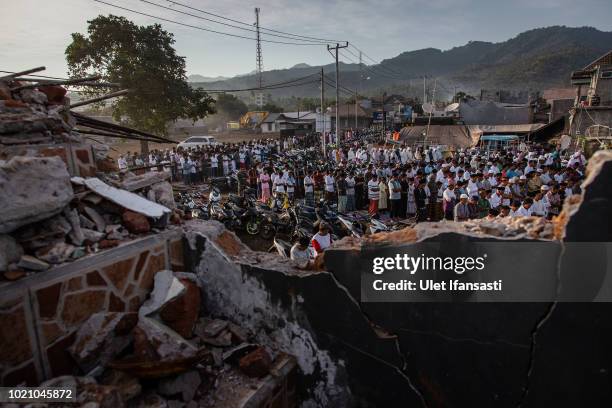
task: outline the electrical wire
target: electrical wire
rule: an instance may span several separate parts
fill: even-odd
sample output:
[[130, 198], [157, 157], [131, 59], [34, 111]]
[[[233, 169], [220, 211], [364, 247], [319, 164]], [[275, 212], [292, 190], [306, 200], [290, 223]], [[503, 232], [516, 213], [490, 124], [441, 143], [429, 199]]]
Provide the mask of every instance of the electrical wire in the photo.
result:
[[[209, 12], [172, 0], [166, 0], [170, 3], [176, 5], [199, 12], [204, 14], [209, 15], [239, 24], [248, 26], [252, 26], [252, 24], [237, 20], [233, 19], [217, 14]], [[272, 29], [267, 28], [259, 26], [261, 31], [267, 31], [275, 33], [287, 35], [295, 37], [299, 37], [312, 40], [321, 41], [328, 43], [335, 43], [346, 42], [343, 40], [329, 39], [300, 35]]]
[[[247, 31], [254, 33], [258, 31], [251, 28], [247, 28], [231, 24], [200, 16], [190, 13], [183, 11], [178, 10], [147, 0], [138, 0], [144, 3], [148, 4], [164, 9], [203, 20], [211, 22], [225, 26]], [[263, 32], [262, 35], [267, 35], [275, 37], [288, 39], [296, 41], [301, 41], [321, 45], [325, 45], [329, 43], [327, 42], [315, 41], [296, 38], [284, 35], [274, 34], [270, 34]]]
[[[257, 41], [256, 38], [244, 36], [236, 34], [228, 33], [211, 29], [193, 25], [180, 22], [149, 14], [124, 7], [101, 0], [92, 0], [95, 2], [103, 4], [126, 11], [128, 11], [136, 14], [171, 23], [191, 28], [194, 28], [199, 30], [227, 36], [255, 41]], [[289, 45], [310, 46], [320, 46], [320, 43], [303, 43], [287, 42], [272, 40], [262, 39], [261, 42]]]
[[[351, 46], [356, 50], [375, 64], [376, 64], [382, 68], [387, 70], [396, 75], [402, 75], [401, 73], [385, 66], [383, 66], [381, 62], [377, 61], [372, 58], [367, 54], [358, 48], [352, 43], [349, 45]], [[358, 58], [358, 56], [353, 53], [354, 56]]]
[[[384, 77], [388, 79], [395, 80], [401, 80], [404, 78], [393, 77], [383, 72], [375, 71], [369, 66], [365, 65], [364, 65], [360, 67], [362, 68], [368, 72], [373, 75], [376, 75]], [[353, 60], [349, 57], [344, 54], [340, 53], [341, 56], [345, 58], [350, 62], [358, 64], [357, 62]]]

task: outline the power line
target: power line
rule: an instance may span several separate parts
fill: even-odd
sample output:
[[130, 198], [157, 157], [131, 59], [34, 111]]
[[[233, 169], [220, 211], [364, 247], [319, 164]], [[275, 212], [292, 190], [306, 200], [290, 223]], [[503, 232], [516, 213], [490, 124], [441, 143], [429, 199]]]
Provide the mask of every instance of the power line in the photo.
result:
[[[399, 78], [390, 76], [390, 75], [383, 72], [375, 71], [374, 71], [372, 67], [365, 65], [362, 68], [374, 75], [377, 75], [382, 76], [388, 79], [395, 80], [401, 80], [404, 78]], [[343, 54], [340, 54], [345, 58], [349, 60], [349, 61], [353, 63], [358, 63], [349, 57]]]
[[296, 84], [296, 83], [310, 78], [316, 76], [320, 76], [317, 72], [316, 74], [312, 74], [304, 77], [282, 82], [271, 84], [267, 86], [260, 88], [259, 87], [243, 89], [231, 90], [218, 89], [214, 90], [201, 89], [207, 92], [229, 92], [252, 91], [262, 89], [262, 90], [271, 89], [277, 89], [295, 86], [301, 86], [306, 84], [310, 84], [314, 82], [319, 82], [317, 81], [308, 81], [310, 82]]
[[391, 72], [396, 75], [402, 75], [401, 73], [385, 66], [383, 66], [381, 62], [377, 61], [372, 58], [367, 54], [358, 48], [353, 44], [351, 44], [352, 47], [359, 52], [360, 52], [367, 58], [374, 63], [383, 68]]
[[[171, 0], [166, 0], [170, 3], [176, 5], [199, 12], [204, 14], [209, 15], [229, 21], [240, 24], [248, 26], [252, 26], [252, 24], [237, 20], [217, 14], [209, 12], [178, 2]], [[267, 31], [280, 34], [288, 35], [294, 37], [299, 37], [312, 40], [321, 41], [325, 43], [331, 42], [333, 43], [342, 42], [346, 42], [342, 40], [320, 38], [289, 33], [277, 30], [261, 27], [259, 28], [263, 31]]]
[[[113, 7], [126, 11], [163, 21], [187, 27], [194, 28], [199, 30], [213, 33], [232, 37], [245, 39], [249, 40], [256, 41], [256, 38], [249, 37], [236, 34], [228, 33], [193, 25], [187, 24], [157, 16], [138, 11], [117, 5], [113, 4], [100, 0], [93, 0], [93, 1]], [[260, 40], [263, 42], [288, 45], [313, 46], [320, 46], [320, 43], [301, 43], [287, 42], [272, 40]]]
[[[147, 0], [140, 0], [141, 2], [155, 6], [164, 9], [203, 20], [211, 22], [225, 26], [234, 28], [254, 33], [258, 31], [251, 28], [247, 28], [239, 26], [232, 24], [226, 23], [197, 15], [183, 11], [178, 10]], [[327, 43], [318, 41], [303, 40], [296, 38], [284, 35], [262, 33], [262, 34], [280, 38], [290, 39], [290, 40], [316, 43], [320, 45], [324, 45]]]

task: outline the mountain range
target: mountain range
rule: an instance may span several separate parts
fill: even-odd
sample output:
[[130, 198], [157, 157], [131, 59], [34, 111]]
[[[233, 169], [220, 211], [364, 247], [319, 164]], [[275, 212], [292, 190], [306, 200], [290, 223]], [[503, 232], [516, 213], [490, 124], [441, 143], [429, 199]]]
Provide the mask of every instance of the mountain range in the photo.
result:
[[[431, 95], [435, 83], [437, 99], [451, 96], [457, 91], [479, 94], [480, 89], [538, 90], [554, 87], [568, 86], [571, 72], [583, 67], [612, 48], [612, 33], [589, 27], [553, 26], [526, 31], [504, 42], [471, 41], [464, 45], [447, 50], [429, 48], [404, 52], [392, 58], [386, 59], [375, 65], [364, 66], [361, 71], [359, 64], [340, 63], [341, 86], [358, 91], [362, 95], [378, 95], [384, 92], [400, 93], [416, 96], [423, 95], [423, 76], [427, 76], [426, 83], [427, 92]], [[311, 66], [307, 64], [297, 64], [291, 68], [267, 71], [263, 73], [264, 84], [270, 85], [312, 75], [315, 81], [322, 67], [328, 79], [328, 92], [332, 92], [330, 86], [334, 84], [335, 66], [331, 64], [320, 66]], [[209, 89], [242, 89], [256, 87], [257, 77], [252, 73], [232, 78], [209, 81], [192, 81], [192, 85]], [[301, 97], [318, 97], [320, 90], [316, 83], [302, 86], [285, 88], [264, 91], [274, 98]]]

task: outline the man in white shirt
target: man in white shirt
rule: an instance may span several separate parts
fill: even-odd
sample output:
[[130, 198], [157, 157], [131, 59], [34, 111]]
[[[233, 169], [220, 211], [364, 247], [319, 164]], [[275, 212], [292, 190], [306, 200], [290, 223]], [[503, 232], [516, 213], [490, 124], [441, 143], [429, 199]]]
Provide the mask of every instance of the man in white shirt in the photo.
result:
[[528, 197], [524, 200], [522, 204], [512, 215], [515, 216], [531, 216], [531, 207], [533, 203], [533, 199]]
[[380, 196], [378, 178], [376, 174], [373, 174], [370, 180], [367, 185], [368, 189], [369, 209], [369, 214], [373, 217], [377, 215], [378, 211], [378, 204]]
[[128, 168], [127, 160], [125, 159], [123, 155], [121, 155], [118, 160], [118, 166], [120, 171], [125, 170], [129, 169]]
[[331, 236], [329, 233], [329, 228], [325, 223], [321, 223], [319, 227], [319, 232], [314, 235], [311, 241], [314, 251], [316, 256], [324, 251], [331, 246], [332, 242]]
[[502, 203], [503, 195], [502, 197], [503, 186], [500, 192], [500, 189], [496, 188], [494, 193], [493, 193], [489, 199], [489, 202], [492, 209], [499, 207]]
[[313, 206], [315, 205], [314, 198], [314, 185], [313, 172], [310, 170], [306, 176], [305, 176], [303, 181], [304, 185], [305, 197], [305, 204], [308, 206]]
[[325, 171], [324, 181], [325, 185], [326, 199], [331, 202], [331, 201], [335, 201], [335, 180], [333, 176], [330, 171]]

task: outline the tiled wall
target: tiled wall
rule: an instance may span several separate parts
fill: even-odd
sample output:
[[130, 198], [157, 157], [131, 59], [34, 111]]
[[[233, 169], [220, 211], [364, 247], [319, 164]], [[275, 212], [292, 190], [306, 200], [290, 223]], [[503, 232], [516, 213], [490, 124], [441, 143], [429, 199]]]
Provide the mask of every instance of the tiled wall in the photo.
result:
[[0, 288], [0, 384], [13, 385], [21, 383], [36, 384], [46, 378], [73, 373], [76, 368], [66, 349], [73, 343], [76, 331], [91, 314], [102, 311], [136, 311], [152, 289], [154, 274], [163, 269], [183, 270], [183, 250], [182, 233], [177, 230], [143, 238], [118, 247], [5, 285]]

